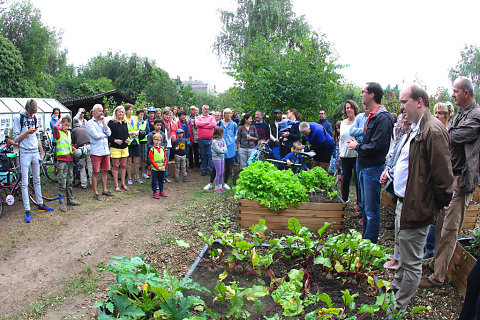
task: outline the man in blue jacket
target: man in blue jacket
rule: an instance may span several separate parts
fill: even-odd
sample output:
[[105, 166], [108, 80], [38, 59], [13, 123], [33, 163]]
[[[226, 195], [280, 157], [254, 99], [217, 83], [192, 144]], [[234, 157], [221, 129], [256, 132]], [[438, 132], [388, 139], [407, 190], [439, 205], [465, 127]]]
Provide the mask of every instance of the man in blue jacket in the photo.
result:
[[301, 122], [299, 128], [300, 132], [304, 137], [311, 145], [316, 154], [313, 159], [313, 167], [319, 166], [328, 171], [331, 156], [333, 152], [334, 148], [334, 141], [332, 137], [328, 134], [325, 128], [317, 123], [311, 122]]
[[360, 179], [359, 183], [365, 192], [362, 196], [363, 207], [365, 212], [363, 216], [363, 238], [371, 240], [373, 243], [377, 243], [381, 223], [380, 214], [380, 205], [381, 185], [379, 181], [381, 175], [385, 167], [385, 157], [388, 152], [393, 131], [393, 119], [391, 115], [381, 103], [383, 95], [383, 90], [379, 83], [369, 82], [364, 87], [361, 94], [363, 104], [369, 111], [369, 115], [366, 122], [364, 135], [362, 143], [355, 140], [350, 141], [348, 148], [358, 152], [358, 157], [357, 159], [360, 170]]
[[323, 126], [327, 132], [330, 136], [333, 136], [333, 129], [331, 124], [326, 118], [327, 114], [325, 109], [320, 109], [319, 114], [319, 120], [317, 123]]

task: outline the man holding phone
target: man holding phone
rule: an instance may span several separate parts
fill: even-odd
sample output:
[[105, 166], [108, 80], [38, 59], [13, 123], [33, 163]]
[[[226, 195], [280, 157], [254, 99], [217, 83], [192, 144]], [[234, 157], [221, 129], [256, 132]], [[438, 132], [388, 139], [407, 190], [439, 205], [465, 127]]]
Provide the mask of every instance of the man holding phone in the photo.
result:
[[25, 111], [21, 111], [19, 115], [14, 118], [13, 125], [13, 141], [19, 143], [20, 155], [20, 163], [22, 178], [22, 195], [25, 211], [25, 222], [29, 223], [31, 221], [30, 204], [28, 191], [29, 169], [32, 168], [33, 180], [35, 195], [38, 202], [38, 210], [41, 212], [50, 212], [55, 209], [45, 206], [43, 203], [40, 180], [40, 162], [44, 155], [41, 143], [39, 139], [37, 120], [35, 116], [38, 108], [35, 100], [31, 99], [26, 102]]

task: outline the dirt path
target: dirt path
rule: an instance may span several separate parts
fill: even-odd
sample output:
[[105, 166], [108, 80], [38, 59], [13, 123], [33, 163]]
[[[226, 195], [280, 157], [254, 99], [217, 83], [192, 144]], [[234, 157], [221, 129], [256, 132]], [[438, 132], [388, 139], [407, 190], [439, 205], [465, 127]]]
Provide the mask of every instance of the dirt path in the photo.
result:
[[[35, 213], [30, 224], [23, 223], [23, 208], [19, 202], [12, 208], [8, 208], [0, 220], [0, 315], [20, 319], [19, 310], [25, 310], [37, 301], [38, 313], [44, 314], [43, 319], [86, 319], [92, 317], [92, 295], [76, 292], [69, 294], [76, 282], [71, 279], [85, 279], [87, 275], [91, 278], [99, 279], [97, 295], [101, 295], [112, 276], [97, 273], [97, 265], [109, 262], [112, 256], [133, 256], [152, 249], [150, 245], [165, 237], [174, 226], [173, 216], [185, 206], [185, 199], [192, 198], [206, 181], [195, 172], [190, 175], [188, 183], [171, 183], [166, 186], [167, 198], [156, 200], [152, 199], [148, 184], [131, 187], [131, 191], [118, 194], [113, 198], [102, 198], [102, 202], [94, 202], [92, 198], [92, 190], [75, 190], [77, 197], [84, 204], [65, 213]], [[161, 259], [169, 259], [166, 252]], [[38, 301], [47, 305], [38, 307]], [[58, 210], [57, 202], [52, 204]]]

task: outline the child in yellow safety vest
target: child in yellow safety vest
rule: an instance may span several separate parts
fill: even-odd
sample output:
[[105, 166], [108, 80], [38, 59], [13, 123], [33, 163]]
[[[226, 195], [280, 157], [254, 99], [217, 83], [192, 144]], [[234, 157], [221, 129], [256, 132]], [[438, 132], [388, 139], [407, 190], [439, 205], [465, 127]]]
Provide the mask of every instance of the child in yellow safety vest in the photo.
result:
[[[168, 161], [166, 149], [160, 144], [162, 140], [162, 135], [158, 133], [153, 136], [153, 145], [149, 152], [149, 157], [152, 168], [151, 180], [151, 184], [154, 198], [159, 200], [160, 196], [164, 197], [167, 196], [163, 190], [164, 184], [164, 179], [165, 169]], [[157, 192], [158, 189], [160, 191], [160, 195]]]
[[58, 172], [57, 176], [58, 180], [58, 186], [60, 210], [64, 212], [67, 211], [65, 200], [65, 195], [67, 198], [67, 205], [77, 206], [81, 204], [74, 199], [72, 187], [73, 181], [73, 152], [75, 149], [71, 143], [71, 135], [68, 129], [71, 124], [71, 117], [67, 114], [62, 117], [54, 126], [53, 131], [53, 135], [56, 140], [56, 152], [58, 164], [57, 165]]

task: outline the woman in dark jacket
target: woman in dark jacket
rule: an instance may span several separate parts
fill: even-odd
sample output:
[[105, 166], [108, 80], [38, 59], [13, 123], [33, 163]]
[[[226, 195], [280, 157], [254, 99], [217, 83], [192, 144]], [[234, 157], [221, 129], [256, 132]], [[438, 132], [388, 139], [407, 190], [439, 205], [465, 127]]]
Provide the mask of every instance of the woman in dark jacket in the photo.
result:
[[115, 191], [119, 192], [121, 190], [118, 185], [118, 168], [120, 165], [120, 173], [121, 185], [124, 190], [128, 190], [128, 188], [125, 184], [126, 169], [127, 159], [129, 154], [128, 151], [129, 136], [128, 131], [127, 124], [125, 120], [125, 110], [123, 106], [117, 106], [114, 111], [112, 120], [109, 121], [108, 125], [111, 131], [111, 135], [108, 139], [109, 141], [112, 163], [112, 170], [115, 186]]
[[283, 131], [279, 134], [280, 150], [280, 157], [283, 158], [289, 153], [292, 152], [293, 142], [300, 140], [301, 136], [299, 129], [300, 119], [301, 121], [301, 116], [296, 109], [289, 109], [287, 112], [287, 119], [283, 121], [287, 121], [294, 122], [287, 129]]

